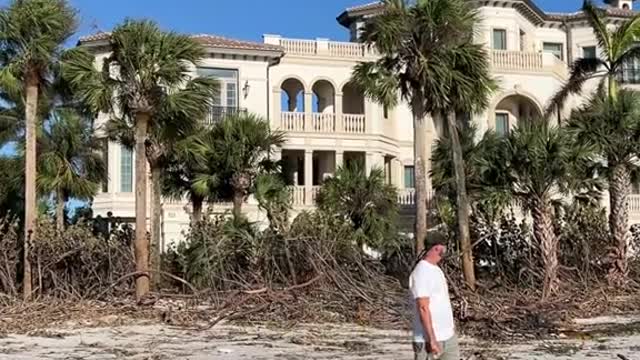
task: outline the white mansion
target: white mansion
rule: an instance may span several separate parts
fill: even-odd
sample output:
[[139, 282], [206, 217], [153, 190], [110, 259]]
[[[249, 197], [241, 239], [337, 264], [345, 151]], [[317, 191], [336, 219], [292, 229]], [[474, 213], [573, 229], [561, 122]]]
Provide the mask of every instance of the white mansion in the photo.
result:
[[[325, 177], [332, 174], [336, 168], [349, 161], [363, 161], [367, 168], [383, 167], [388, 182], [399, 188], [399, 202], [405, 206], [412, 206], [414, 180], [413, 171], [412, 118], [408, 107], [403, 105], [389, 110], [363, 97], [349, 82], [353, 66], [359, 61], [375, 59], [376, 55], [357, 42], [358, 32], [365, 20], [381, 11], [381, 3], [372, 3], [347, 9], [336, 18], [350, 33], [353, 42], [336, 42], [321, 38], [310, 40], [285, 38], [278, 35], [264, 35], [264, 43], [241, 41], [209, 35], [194, 35], [208, 48], [209, 56], [196, 71], [219, 78], [222, 90], [208, 121], [215, 121], [226, 113], [244, 111], [260, 114], [269, 120], [272, 128], [286, 131], [287, 142], [276, 155], [283, 159], [292, 190], [294, 208], [298, 211], [313, 206], [317, 189]], [[582, 13], [546, 13], [536, 6], [532, 0], [471, 0], [479, 7], [483, 20], [477, 41], [485, 44], [490, 51], [492, 71], [501, 84], [485, 113], [473, 117], [481, 133], [490, 128], [504, 134], [521, 119], [541, 114], [546, 103], [568, 77], [568, 64], [577, 58], [595, 56], [597, 52], [596, 40]], [[93, 201], [94, 214], [104, 217], [109, 213], [117, 217], [134, 218], [134, 177], [132, 153], [116, 143], [109, 143], [107, 152], [109, 180]], [[189, 222], [189, 209], [186, 202], [181, 203], [164, 200], [162, 211], [164, 244], [178, 240]], [[613, 26], [633, 16], [631, 0], [613, 0], [607, 10], [608, 20]], [[106, 55], [107, 33], [100, 33], [80, 39], [80, 45], [94, 47], [98, 61]], [[264, 220], [254, 201], [250, 198], [245, 208], [251, 220]], [[626, 83], [640, 83], [640, 73], [632, 69], [621, 76]], [[633, 197], [630, 202], [632, 217], [640, 219], [640, 198]], [[210, 204], [214, 211], [227, 211], [230, 204]], [[432, 125], [430, 133], [432, 139], [438, 136], [439, 129]]]

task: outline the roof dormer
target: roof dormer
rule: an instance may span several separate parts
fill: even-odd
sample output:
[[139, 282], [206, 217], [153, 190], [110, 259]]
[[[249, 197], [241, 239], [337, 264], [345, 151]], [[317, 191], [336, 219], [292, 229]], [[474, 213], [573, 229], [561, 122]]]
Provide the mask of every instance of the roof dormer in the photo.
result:
[[615, 8], [626, 10], [633, 10], [633, 1], [636, 1], [634, 0], [604, 0], [604, 3], [607, 4], [612, 7]]

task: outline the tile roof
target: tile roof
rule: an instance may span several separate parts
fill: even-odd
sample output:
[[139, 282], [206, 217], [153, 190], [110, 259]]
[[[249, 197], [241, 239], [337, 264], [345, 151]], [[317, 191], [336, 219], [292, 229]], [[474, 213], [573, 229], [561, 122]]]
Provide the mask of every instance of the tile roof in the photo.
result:
[[368, 4], [359, 5], [347, 8], [346, 11], [351, 12], [356, 11], [367, 10], [376, 9], [382, 6], [382, 2], [380, 1], [374, 1], [376, 2], [366, 3]]
[[[256, 42], [233, 39], [215, 35], [203, 34], [191, 35], [191, 37], [202, 44], [202, 45], [217, 48], [244, 50], [281, 51], [283, 50], [280, 46]], [[106, 32], [99, 32], [91, 35], [80, 37], [79, 44], [100, 41], [108, 41], [112, 33]]]

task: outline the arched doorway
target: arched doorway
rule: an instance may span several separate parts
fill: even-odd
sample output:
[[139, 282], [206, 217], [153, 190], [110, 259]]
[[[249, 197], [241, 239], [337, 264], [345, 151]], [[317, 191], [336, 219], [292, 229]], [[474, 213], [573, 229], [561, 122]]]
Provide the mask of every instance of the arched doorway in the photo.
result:
[[495, 107], [492, 119], [489, 124], [490, 128], [495, 130], [498, 135], [507, 135], [511, 129], [526, 121], [530, 121], [542, 117], [542, 110], [535, 100], [525, 95], [519, 94], [513, 94], [505, 97], [500, 100]]

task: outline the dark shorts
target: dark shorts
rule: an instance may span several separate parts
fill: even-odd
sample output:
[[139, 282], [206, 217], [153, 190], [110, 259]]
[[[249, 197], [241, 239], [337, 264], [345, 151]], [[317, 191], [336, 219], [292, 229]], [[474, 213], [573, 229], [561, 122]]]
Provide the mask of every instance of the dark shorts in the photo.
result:
[[[457, 336], [454, 335], [451, 339], [439, 343], [441, 348], [443, 352], [437, 360], [460, 360], [461, 358], [460, 350], [458, 341]], [[435, 360], [432, 354], [429, 353], [430, 349], [429, 345], [423, 342], [413, 342], [414, 356], [414, 360]]]

